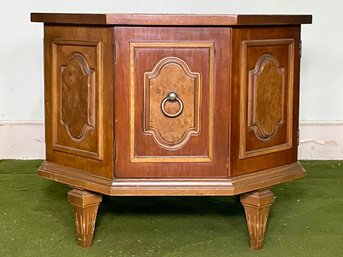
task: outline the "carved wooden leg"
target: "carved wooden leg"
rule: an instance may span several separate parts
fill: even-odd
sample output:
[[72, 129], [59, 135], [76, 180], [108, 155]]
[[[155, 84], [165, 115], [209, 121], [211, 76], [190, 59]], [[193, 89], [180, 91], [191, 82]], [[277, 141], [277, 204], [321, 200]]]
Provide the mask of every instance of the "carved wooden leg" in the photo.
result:
[[74, 219], [75, 217], [76, 229], [78, 238], [78, 242], [81, 247], [90, 247], [92, 244], [93, 238], [98, 207], [102, 199], [102, 196], [91, 192], [77, 189], [73, 189], [68, 192], [68, 200], [71, 204], [73, 209]]
[[244, 206], [249, 234], [250, 240], [250, 245], [252, 249], [262, 249], [264, 242], [264, 235], [268, 218], [269, 211], [272, 204], [274, 200], [274, 196], [272, 192], [268, 189], [264, 190], [251, 192], [241, 195], [240, 199], [243, 206]]

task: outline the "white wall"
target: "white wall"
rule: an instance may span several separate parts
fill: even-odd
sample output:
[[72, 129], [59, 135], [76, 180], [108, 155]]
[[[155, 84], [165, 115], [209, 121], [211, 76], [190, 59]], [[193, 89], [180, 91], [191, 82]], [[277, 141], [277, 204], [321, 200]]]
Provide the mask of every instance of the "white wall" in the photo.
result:
[[[12, 0], [2, 4], [2, 12], [0, 18], [1, 29], [0, 52], [0, 127], [0, 158], [35, 158], [43, 152], [37, 153], [37, 149], [42, 149], [43, 144], [35, 145], [32, 141], [39, 142], [33, 138], [42, 138], [41, 134], [34, 134], [22, 124], [36, 124], [38, 133], [43, 133], [41, 126], [44, 114], [43, 107], [43, 63], [42, 50], [43, 26], [39, 23], [30, 23], [30, 12], [129, 12], [170, 13], [252, 13], [261, 14], [265, 13], [286, 14], [313, 14], [313, 25], [303, 25], [302, 35], [303, 43], [303, 54], [301, 70], [301, 95], [300, 118], [305, 129], [301, 133], [300, 158], [315, 158], [320, 159], [343, 158], [343, 134], [341, 122], [343, 118], [343, 86], [343, 49], [341, 45], [343, 41], [343, 34], [342, 30], [343, 20], [342, 10], [343, 4], [341, 0], [324, 1], [320, 0], [247, 0], [243, 1], [231, 0], [134, 0], [107, 1], [81, 0], [68, 1], [56, 0], [45, 1], [41, 0], [28, 0], [24, 1]], [[24, 136], [21, 142], [16, 142], [20, 137], [7, 138], [4, 142], [4, 128], [13, 127], [18, 122]], [[335, 153], [319, 150], [317, 145], [313, 148], [314, 141], [323, 142], [326, 148], [325, 141], [336, 142]], [[30, 147], [22, 147], [23, 144], [32, 145], [32, 153], [30, 156]]]

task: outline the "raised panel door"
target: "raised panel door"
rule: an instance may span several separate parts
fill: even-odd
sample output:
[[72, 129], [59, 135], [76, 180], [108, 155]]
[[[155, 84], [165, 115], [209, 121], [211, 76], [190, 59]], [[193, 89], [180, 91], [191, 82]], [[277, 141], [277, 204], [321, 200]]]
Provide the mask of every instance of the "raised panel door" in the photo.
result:
[[[72, 27], [64, 26], [45, 26], [45, 65], [46, 131], [47, 161], [53, 162], [82, 170], [91, 173], [108, 177], [112, 177], [113, 151], [113, 135], [112, 108], [113, 76], [112, 69], [107, 68], [113, 66], [111, 55], [112, 45], [113, 29], [105, 28]], [[107, 71], [103, 72], [106, 66]]]
[[232, 129], [232, 168], [231, 175], [237, 175], [256, 171], [294, 162], [297, 160], [298, 105], [299, 71], [299, 38], [300, 28], [296, 26], [269, 28], [245, 28], [233, 30], [233, 52], [234, 60], [233, 71], [234, 75], [232, 82], [239, 87], [233, 87], [233, 103], [237, 103], [232, 107], [233, 113], [233, 124], [240, 124]]
[[[222, 177], [227, 176], [228, 127], [229, 69], [225, 60], [228, 60], [229, 30], [222, 29], [196, 28], [191, 30], [183, 28], [135, 28], [123, 30], [119, 28], [115, 32], [117, 55], [116, 72], [116, 145], [117, 149], [115, 177], [200, 177], [207, 176]], [[127, 97], [127, 101], [123, 101], [123, 96]], [[123, 67], [126, 73], [120, 72]], [[220, 36], [227, 40], [219, 40]], [[220, 73], [218, 67], [223, 67]]]

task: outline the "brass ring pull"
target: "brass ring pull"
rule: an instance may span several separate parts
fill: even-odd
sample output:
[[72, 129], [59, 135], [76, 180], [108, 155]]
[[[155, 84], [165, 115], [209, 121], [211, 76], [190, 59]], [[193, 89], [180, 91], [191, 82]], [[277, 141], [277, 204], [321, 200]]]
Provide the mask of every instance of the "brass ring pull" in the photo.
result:
[[[183, 104], [182, 100], [178, 98], [176, 93], [175, 92], [172, 92], [168, 93], [167, 97], [163, 99], [163, 100], [161, 104], [161, 109], [164, 115], [170, 118], [174, 118], [178, 116], [182, 113], [184, 105]], [[180, 106], [178, 111], [177, 112], [172, 114], [167, 112], [165, 109], [165, 103], [168, 101], [173, 102], [177, 101]]]

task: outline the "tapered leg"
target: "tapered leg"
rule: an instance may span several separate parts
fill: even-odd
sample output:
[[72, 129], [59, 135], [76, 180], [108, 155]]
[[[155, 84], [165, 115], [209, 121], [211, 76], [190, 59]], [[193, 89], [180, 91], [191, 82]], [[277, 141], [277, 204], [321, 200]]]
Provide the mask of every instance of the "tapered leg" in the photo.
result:
[[92, 245], [93, 238], [98, 207], [102, 199], [102, 195], [83, 190], [76, 189], [72, 189], [72, 190], [68, 192], [68, 201], [71, 203], [75, 220], [76, 226], [76, 230], [78, 238], [78, 242], [80, 246], [86, 248]]
[[240, 197], [241, 202], [244, 207], [246, 216], [250, 240], [250, 245], [252, 249], [262, 249], [264, 242], [264, 236], [270, 208], [273, 203], [274, 199], [274, 194], [268, 189], [264, 189], [266, 190], [255, 191], [244, 194]]

